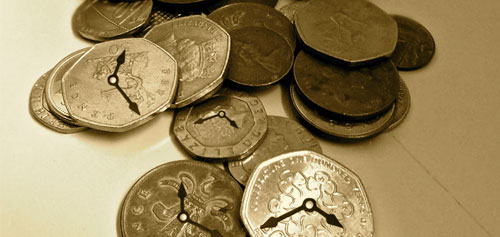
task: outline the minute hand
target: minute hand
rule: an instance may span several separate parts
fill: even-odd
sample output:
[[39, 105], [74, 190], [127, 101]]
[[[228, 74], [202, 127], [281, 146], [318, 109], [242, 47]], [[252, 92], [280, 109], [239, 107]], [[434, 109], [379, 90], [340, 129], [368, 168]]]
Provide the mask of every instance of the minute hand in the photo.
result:
[[130, 109], [134, 112], [140, 115], [140, 112], [137, 104], [130, 99], [119, 85], [119, 79], [117, 74], [120, 66], [125, 62], [125, 50], [118, 56], [117, 60], [117, 64], [113, 73], [108, 78], [108, 83], [116, 88], [124, 98], [125, 98], [129, 105], [129, 109]]
[[186, 221], [186, 222], [191, 224], [209, 233], [211, 237], [222, 237], [222, 236], [219, 231], [215, 229], [213, 230], [210, 229], [196, 222], [195, 222], [188, 217]]

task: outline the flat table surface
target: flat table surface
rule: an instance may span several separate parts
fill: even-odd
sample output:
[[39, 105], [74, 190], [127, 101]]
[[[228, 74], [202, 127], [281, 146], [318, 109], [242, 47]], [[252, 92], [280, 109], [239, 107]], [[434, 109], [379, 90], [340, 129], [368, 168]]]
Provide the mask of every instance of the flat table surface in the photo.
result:
[[[355, 143], [335, 143], [316, 133], [325, 154], [345, 165], [358, 174], [363, 181], [372, 206], [375, 224], [375, 236], [416, 236], [500, 236], [500, 147], [500, 2], [493, 0], [473, 1], [451, 0], [372, 0], [388, 13], [409, 16], [422, 24], [433, 34], [437, 49], [431, 64], [419, 70], [399, 73], [410, 89], [412, 105], [408, 117], [399, 127], [366, 141]], [[72, 32], [70, 20], [81, 0], [6, 1], [0, 1], [0, 66], [3, 73], [1, 78], [0, 169], [0, 236], [117, 236], [117, 218], [122, 200], [133, 183], [145, 172], [165, 162], [189, 158], [176, 143], [170, 132], [173, 112], [168, 111], [147, 124], [129, 132], [117, 134], [91, 130], [76, 134], [60, 134], [47, 129], [32, 118], [28, 111], [28, 100], [31, 88], [38, 77], [50, 69], [61, 59], [72, 52], [93, 44], [80, 38]], [[285, 88], [278, 84], [252, 93], [262, 100], [269, 115], [279, 115], [297, 119], [292, 112]], [[286, 3], [281, 0], [278, 7]]]

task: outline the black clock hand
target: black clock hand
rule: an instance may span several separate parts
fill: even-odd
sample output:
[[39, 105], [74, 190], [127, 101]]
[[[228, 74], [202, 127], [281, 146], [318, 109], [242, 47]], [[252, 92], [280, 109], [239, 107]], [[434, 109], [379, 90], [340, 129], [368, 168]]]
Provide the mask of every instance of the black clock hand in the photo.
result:
[[278, 217], [270, 217], [265, 223], [260, 226], [261, 229], [266, 228], [272, 228], [277, 226], [280, 221], [289, 217], [295, 214], [296, 213], [306, 209], [305, 204], [306, 206], [306, 201], [304, 201], [302, 205], [293, 210], [286, 213]]
[[229, 121], [230, 125], [236, 128], [238, 128], [238, 127], [235, 121], [230, 119], [226, 116], [224, 116], [225, 119]]
[[117, 65], [116, 65], [115, 70], [108, 78], [108, 83], [116, 88], [124, 98], [125, 98], [129, 105], [129, 108], [134, 112], [140, 115], [139, 109], [137, 104], [130, 99], [119, 85], [119, 79], [117, 74], [120, 66], [125, 62], [125, 50], [118, 56], [117, 61]]
[[197, 227], [206, 232], [210, 233], [210, 236], [213, 237], [222, 237], [222, 236], [218, 230], [214, 229], [213, 230], [206, 227], [194, 221], [190, 218], [188, 213], [183, 210], [182, 210], [177, 217], [180, 222], [183, 223], [188, 223], [193, 225]]
[[322, 215], [326, 220], [328, 224], [337, 226], [341, 228], [343, 228], [343, 227], [338, 220], [335, 215], [331, 214], [328, 214], [319, 208], [317, 207], [315, 199], [309, 198], [305, 199], [302, 205], [291, 211], [286, 213], [279, 217], [270, 217], [265, 223], [261, 225], [261, 229], [266, 228], [271, 228], [276, 227], [279, 222], [280, 221], [286, 218], [291, 216], [296, 213], [302, 210], [309, 212], [315, 211]]
[[196, 124], [200, 124], [207, 120], [211, 119], [215, 117], [225, 118], [225, 119], [229, 121], [230, 125], [236, 128], [238, 128], [236, 122], [228, 118], [225, 111], [222, 110], [217, 113], [217, 114], [207, 117], [198, 119], [198, 120], [193, 123]]
[[181, 181], [181, 185], [179, 189], [178, 194], [177, 194], [180, 200], [180, 210], [181, 208], [180, 212], [183, 213], [184, 211], [184, 198], [185, 198], [187, 194], [183, 184]]
[[211, 119], [215, 117], [217, 117], [220, 115], [216, 114], [205, 118], [201, 118], [194, 122], [194, 124], [200, 124], [207, 120]]

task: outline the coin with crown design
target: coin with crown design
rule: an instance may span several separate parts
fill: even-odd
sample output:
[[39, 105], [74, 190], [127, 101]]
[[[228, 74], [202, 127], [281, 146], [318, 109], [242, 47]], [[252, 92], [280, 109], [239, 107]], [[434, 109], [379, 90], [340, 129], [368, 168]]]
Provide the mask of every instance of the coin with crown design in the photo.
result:
[[239, 160], [251, 154], [258, 146], [262, 142], [267, 130], [267, 116], [264, 107], [259, 99], [244, 92], [223, 88], [216, 95], [202, 103], [186, 107], [178, 111], [175, 116], [172, 128], [175, 138], [188, 153], [196, 158], [213, 161], [222, 161]]
[[231, 45], [230, 35], [220, 26], [208, 18], [196, 15], [174, 19], [158, 25], [151, 29], [145, 36], [145, 38], [157, 44], [170, 53], [176, 58], [179, 68], [179, 83], [177, 93], [173, 103], [171, 107], [180, 108], [198, 101], [206, 95], [215, 92], [222, 84], [226, 75]]
[[123, 132], [136, 127], [150, 120], [153, 115], [169, 107], [174, 97], [177, 86], [177, 63], [173, 56], [157, 45], [145, 39], [139, 38], [127, 38], [100, 43], [93, 46], [67, 71], [62, 80], [64, 102], [71, 117], [80, 124], [95, 129], [113, 132]]
[[280, 155], [261, 163], [253, 172], [244, 191], [241, 212], [242, 220], [250, 235], [259, 237], [270, 236], [317, 236], [372, 237], [374, 232], [373, 217], [367, 194], [359, 177], [353, 172], [341, 164], [329, 157], [312, 151], [298, 151]]
[[126, 196], [122, 206], [120, 219], [121, 231], [124, 237], [132, 236], [136, 237], [163, 236], [209, 236], [213, 237], [232, 236], [238, 237], [247, 235], [241, 223], [239, 213], [242, 194], [241, 188], [235, 180], [223, 170], [213, 165], [197, 161], [190, 161], [184, 160], [171, 162], [161, 165], [147, 172], [134, 184]]

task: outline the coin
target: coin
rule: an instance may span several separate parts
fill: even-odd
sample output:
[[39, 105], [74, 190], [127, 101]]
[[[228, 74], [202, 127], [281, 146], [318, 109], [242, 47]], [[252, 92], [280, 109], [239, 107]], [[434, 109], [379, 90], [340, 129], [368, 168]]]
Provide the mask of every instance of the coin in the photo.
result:
[[176, 113], [173, 124], [173, 131], [176, 139], [188, 153], [197, 158], [214, 161], [239, 160], [251, 154], [258, 146], [262, 142], [267, 130], [267, 116], [264, 108], [260, 100], [256, 97], [251, 96], [246, 93], [223, 88], [213, 97], [202, 103], [183, 108]]
[[206, 9], [208, 13], [212, 12], [217, 9], [224, 6], [237, 3], [247, 2], [260, 4], [268, 6], [274, 8], [277, 2], [277, 0], [214, 0], [216, 1], [212, 1], [207, 7], [206, 5]]
[[386, 111], [394, 102], [397, 96], [399, 89], [399, 75], [397, 70], [389, 59], [377, 63], [362, 67], [354, 68], [340, 66], [318, 58], [302, 50], [298, 55], [295, 61], [294, 68], [294, 76], [299, 90], [306, 98], [321, 108], [337, 115], [342, 118], [353, 120], [357, 120], [369, 118]]
[[173, 103], [172, 107], [177, 108], [183, 107], [196, 101], [211, 92], [220, 87], [225, 77], [230, 53], [231, 43], [229, 33], [213, 21], [205, 17], [197, 15], [178, 18], [161, 24], [148, 31], [145, 38], [155, 43], [173, 55], [178, 63], [179, 71], [179, 83], [176, 96]]
[[181, 13], [170, 12], [166, 10], [163, 8], [153, 5], [152, 13], [151, 14], [150, 19], [142, 29], [134, 34], [135, 37], [142, 37], [154, 27], [160, 24], [176, 18], [182, 17]]
[[288, 74], [293, 64], [293, 51], [283, 38], [273, 31], [260, 27], [246, 27], [232, 30], [230, 33], [233, 47], [230, 55], [228, 78], [231, 81], [244, 86], [266, 86], [275, 83]]
[[41, 76], [36, 82], [33, 87], [30, 94], [29, 103], [29, 109], [30, 113], [35, 119], [48, 128], [57, 132], [66, 134], [79, 132], [83, 131], [87, 128], [66, 123], [51, 113], [46, 102], [44, 90], [50, 73], [50, 71]]
[[241, 187], [227, 173], [213, 165], [201, 162], [184, 160], [171, 162], [159, 166], [151, 170], [144, 175], [132, 186], [123, 203], [120, 221], [121, 229], [123, 237], [132, 236], [221, 236], [245, 236], [245, 231], [240, 219], [239, 214], [242, 192]]
[[127, 38], [99, 43], [90, 48], [68, 71], [63, 78], [63, 95], [65, 104], [72, 118], [85, 126], [101, 130], [115, 132], [123, 132], [138, 126], [150, 120], [152, 115], [168, 107], [173, 99], [177, 85], [177, 64], [173, 56], [155, 44], [145, 39], [139, 38]]
[[48, 77], [47, 84], [45, 90], [45, 95], [46, 101], [51, 112], [59, 118], [64, 121], [71, 124], [77, 125], [75, 121], [71, 118], [64, 103], [62, 92], [62, 77], [68, 70], [89, 48], [85, 48], [74, 52], [67, 56], [58, 63], [52, 70]]
[[324, 114], [313, 106], [307, 104], [302, 100], [293, 84], [291, 84], [290, 92], [292, 103], [297, 112], [304, 120], [315, 128], [325, 133], [339, 138], [348, 139], [363, 139], [375, 136], [385, 130], [391, 124], [395, 109], [395, 104], [386, 112], [374, 118], [368, 120], [358, 121], [345, 121], [334, 119]]
[[294, 52], [296, 45], [296, 36], [292, 25], [288, 19], [281, 13], [275, 9], [261, 4], [246, 2], [248, 3], [238, 3], [232, 4], [222, 7], [211, 13], [207, 17], [215, 21], [228, 31], [232, 35], [232, 31], [239, 28], [252, 26], [257, 27], [262, 27], [273, 31], [279, 34], [289, 44]]
[[207, 0], [156, 0], [161, 3], [172, 4], [184, 5], [195, 4], [199, 4], [204, 2]]
[[399, 32], [397, 45], [395, 50], [391, 56], [391, 61], [392, 59], [398, 69], [405, 70], [411, 70], [421, 68], [430, 62], [435, 52], [435, 43], [433, 38], [429, 31], [423, 26], [417, 22], [407, 17], [396, 15], [391, 15], [397, 23]]
[[268, 116], [268, 131], [263, 141], [255, 151], [248, 157], [243, 160], [228, 163], [228, 168], [231, 174], [240, 184], [245, 185], [252, 171], [262, 162], [278, 155], [293, 151], [304, 150], [311, 150], [321, 153], [322, 151], [321, 147], [318, 142], [311, 133], [307, 131], [304, 127], [294, 120], [288, 118], [276, 116]]
[[405, 83], [401, 78], [400, 81], [400, 87], [396, 101], [396, 109], [394, 113], [394, 116], [390, 124], [386, 130], [387, 131], [391, 130], [396, 127], [400, 125], [405, 118], [409, 112], [411, 103], [411, 100], [410, 93]]
[[98, 41], [103, 41], [132, 34], [145, 25], [150, 16], [153, 4], [152, 0], [145, 0], [130, 2], [112, 2], [105, 0], [85, 0], [78, 8], [74, 14], [73, 23], [76, 32], [88, 39]]
[[280, 8], [279, 11], [285, 16], [289, 19], [292, 24], [294, 23], [294, 16], [297, 11], [298, 10], [304, 7], [307, 3], [308, 2], [303, 1], [294, 1], [296, 2], [292, 2]]
[[298, 151], [281, 155], [265, 161], [256, 168], [252, 174], [243, 195], [241, 215], [244, 224], [251, 236], [343, 236], [348, 237], [373, 236], [374, 229], [372, 212], [366, 192], [360, 179], [357, 175], [341, 164], [329, 157], [312, 151]]
[[351, 66], [355, 66], [365, 64], [384, 57], [389, 57], [394, 50], [397, 42], [398, 33], [396, 22], [382, 10], [372, 3], [365, 0], [310, 0], [307, 5], [297, 11], [295, 15], [295, 23], [297, 34], [310, 51], [326, 58]]

